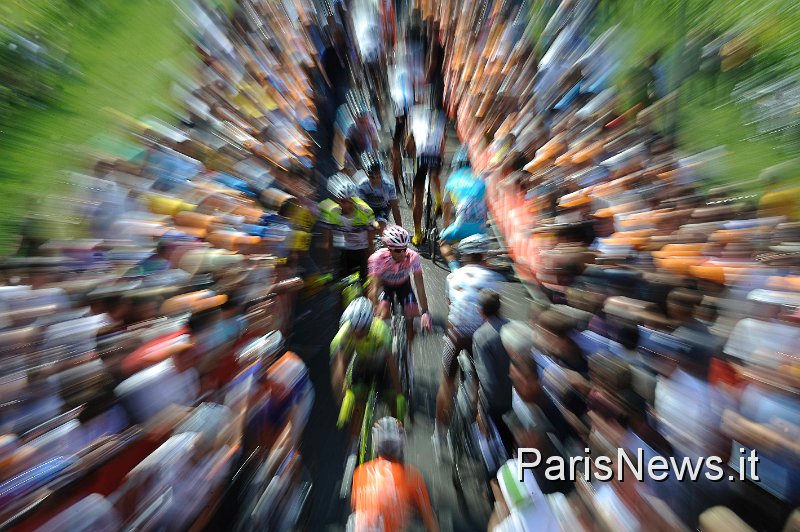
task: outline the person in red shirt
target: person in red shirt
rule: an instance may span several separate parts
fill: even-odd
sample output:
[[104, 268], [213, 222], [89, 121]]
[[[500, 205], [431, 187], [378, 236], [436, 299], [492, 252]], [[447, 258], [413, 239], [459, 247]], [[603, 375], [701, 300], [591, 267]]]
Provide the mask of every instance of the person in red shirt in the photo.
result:
[[375, 424], [372, 431], [376, 458], [358, 467], [354, 472], [351, 502], [353, 512], [347, 530], [371, 530], [380, 529], [386, 532], [406, 530], [413, 511], [420, 517], [426, 530], [431, 531], [438, 531], [438, 526], [423, 477], [417, 469], [404, 463], [405, 434], [400, 422], [390, 417], [384, 417]]

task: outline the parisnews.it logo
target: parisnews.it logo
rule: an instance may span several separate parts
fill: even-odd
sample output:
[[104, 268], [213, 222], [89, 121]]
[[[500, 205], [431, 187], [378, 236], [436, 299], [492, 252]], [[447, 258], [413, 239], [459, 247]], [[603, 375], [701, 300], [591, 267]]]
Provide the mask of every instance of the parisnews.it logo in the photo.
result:
[[721, 457], [715, 456], [691, 458], [687, 457], [678, 458], [674, 457], [653, 456], [646, 460], [642, 448], [636, 449], [633, 455], [623, 448], [617, 448], [616, 457], [604, 455], [592, 456], [589, 448], [584, 449], [585, 455], [566, 458], [559, 456], [551, 456], [544, 459], [537, 448], [519, 448], [517, 455], [518, 479], [522, 483], [525, 470], [544, 468], [545, 479], [553, 481], [576, 481], [579, 475], [588, 481], [595, 480], [603, 482], [615, 479], [621, 482], [625, 480], [626, 474], [631, 474], [641, 483], [647, 478], [658, 482], [665, 481], [672, 476], [677, 480], [695, 482], [703, 477], [712, 482], [746, 480], [759, 481], [757, 467], [759, 460], [755, 450], [740, 449], [738, 475], [726, 475], [723, 466], [725, 462]]

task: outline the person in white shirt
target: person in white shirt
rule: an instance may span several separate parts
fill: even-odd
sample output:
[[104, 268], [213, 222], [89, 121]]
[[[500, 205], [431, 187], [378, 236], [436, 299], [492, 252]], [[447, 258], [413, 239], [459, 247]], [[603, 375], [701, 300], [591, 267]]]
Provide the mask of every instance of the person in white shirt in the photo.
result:
[[453, 403], [458, 364], [457, 360], [460, 352], [465, 350], [472, 354], [472, 335], [484, 322], [479, 305], [479, 296], [482, 290], [487, 289], [499, 292], [504, 278], [499, 274], [485, 267], [485, 257], [490, 248], [491, 243], [487, 235], [479, 234], [465, 238], [459, 243], [458, 250], [465, 265], [449, 275], [447, 279], [448, 297], [450, 305], [447, 331], [444, 337], [443, 356], [443, 370], [436, 402], [436, 425], [434, 433], [434, 444], [436, 449], [441, 449], [449, 422]]

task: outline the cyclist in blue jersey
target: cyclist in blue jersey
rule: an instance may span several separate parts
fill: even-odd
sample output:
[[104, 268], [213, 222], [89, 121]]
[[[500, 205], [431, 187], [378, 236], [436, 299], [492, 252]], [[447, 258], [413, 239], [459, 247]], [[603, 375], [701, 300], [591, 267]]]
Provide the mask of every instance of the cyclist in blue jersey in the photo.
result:
[[485, 233], [487, 210], [485, 198], [486, 186], [482, 179], [474, 174], [469, 165], [466, 149], [462, 147], [454, 155], [451, 165], [453, 170], [446, 183], [443, 201], [443, 224], [444, 228], [441, 234], [440, 248], [443, 257], [452, 271], [456, 270], [459, 266], [454, 245], [458, 242], [470, 236]]

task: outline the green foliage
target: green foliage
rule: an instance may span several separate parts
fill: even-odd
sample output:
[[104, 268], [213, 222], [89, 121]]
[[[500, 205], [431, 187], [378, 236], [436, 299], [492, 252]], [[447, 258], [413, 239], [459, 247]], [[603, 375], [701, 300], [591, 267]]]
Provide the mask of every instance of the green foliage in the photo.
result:
[[[677, 108], [677, 133], [680, 146], [690, 153], [725, 144], [729, 154], [725, 161], [728, 171], [718, 181], [744, 180], [754, 178], [765, 168], [797, 156], [800, 149], [798, 139], [756, 134], [756, 129], [747, 118], [751, 113], [752, 102], [733, 99], [731, 94], [740, 83], [765, 83], [791, 74], [800, 67], [800, 4], [794, 0], [765, 0], [758, 2], [747, 0], [599, 0], [591, 36], [596, 37], [617, 24], [625, 50], [620, 70], [614, 80], [619, 89], [631, 88], [631, 80], [641, 75], [642, 65], [653, 52], [661, 52], [661, 64], [667, 72], [668, 85], [673, 88], [679, 86], [677, 106], [669, 109], [673, 113]], [[703, 44], [729, 33], [733, 36], [746, 36], [745, 42], [756, 52], [744, 64], [727, 72], [698, 72], [686, 57], [694, 39]], [[535, 29], [530, 35], [535, 42], [545, 23], [538, 23], [528, 26]], [[538, 1], [530, 12], [534, 14], [543, 2]]]
[[[3, 155], [0, 159], [0, 252], [8, 252], [23, 216], [37, 212], [45, 222], [36, 225], [49, 236], [73, 235], [80, 230], [58, 210], [59, 201], [36, 206], [46, 195], [65, 195], [70, 192], [63, 171], [81, 162], [81, 152], [87, 141], [115, 127], [108, 108], [135, 116], [145, 114], [164, 115], [164, 102], [169, 100], [169, 85], [173, 75], [191, 61], [190, 48], [183, 35], [174, 28], [179, 9], [171, 2], [152, 0], [7, 0], [0, 10], [3, 25], [15, 33], [44, 44], [52, 59], [44, 65], [26, 63], [18, 57], [8, 57], [6, 50], [0, 51], [0, 90], [0, 103], [9, 102], [0, 112], [0, 128], [4, 129]], [[13, 89], [5, 74], [9, 71], [17, 73], [12, 82], [24, 90]]]

